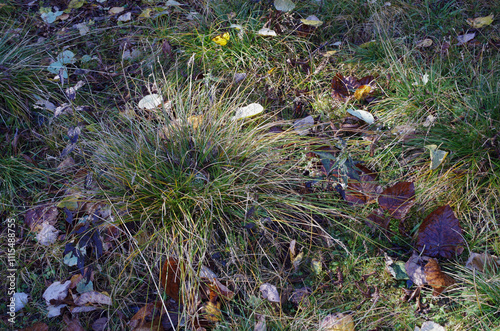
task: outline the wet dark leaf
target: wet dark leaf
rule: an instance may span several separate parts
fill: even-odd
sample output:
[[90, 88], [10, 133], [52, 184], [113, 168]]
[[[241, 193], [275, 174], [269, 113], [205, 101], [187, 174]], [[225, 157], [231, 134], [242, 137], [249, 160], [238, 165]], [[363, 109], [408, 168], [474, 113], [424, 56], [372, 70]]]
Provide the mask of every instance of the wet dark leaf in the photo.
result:
[[451, 258], [462, 253], [464, 249], [463, 247], [464, 241], [462, 234], [462, 230], [460, 226], [459, 221], [456, 217], [452, 209], [449, 205], [446, 205], [438, 208], [430, 214], [427, 217], [420, 226], [417, 241], [417, 246], [420, 251], [424, 250], [424, 254], [432, 257], [436, 257], [440, 256], [444, 258]]
[[374, 225], [377, 225], [382, 228], [386, 230], [388, 229], [390, 222], [391, 218], [384, 215], [384, 211], [380, 208], [379, 208], [375, 210], [367, 217], [370, 222], [372, 223], [366, 222], [367, 224], [371, 228], [375, 228], [376, 226]]
[[179, 302], [179, 298], [180, 278], [181, 271], [178, 264], [178, 260], [174, 258], [170, 257], [164, 264], [161, 271], [160, 278], [161, 284], [164, 289], [166, 294], [177, 302]]
[[41, 230], [43, 223], [47, 223], [51, 225], [55, 225], [57, 221], [58, 211], [56, 207], [52, 205], [44, 204], [45, 205], [40, 205], [28, 211], [25, 216], [25, 222], [28, 227], [33, 231], [37, 232]]
[[393, 218], [400, 220], [404, 219], [404, 218], [414, 203], [415, 196], [414, 183], [412, 182], [399, 182], [394, 185], [385, 189], [378, 198], [378, 202], [381, 208], [388, 211]]

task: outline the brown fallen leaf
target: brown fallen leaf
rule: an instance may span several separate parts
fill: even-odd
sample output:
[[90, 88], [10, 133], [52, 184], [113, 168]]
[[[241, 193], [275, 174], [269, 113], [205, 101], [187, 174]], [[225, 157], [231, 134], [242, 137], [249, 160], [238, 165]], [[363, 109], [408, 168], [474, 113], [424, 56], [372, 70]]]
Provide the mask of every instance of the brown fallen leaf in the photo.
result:
[[161, 301], [157, 301], [148, 304], [140, 309], [131, 319], [127, 324], [132, 331], [160, 330], [163, 330], [161, 323], [162, 304]]
[[178, 260], [174, 258], [169, 257], [167, 261], [163, 265], [160, 276], [160, 281], [164, 289], [166, 294], [171, 298], [177, 302], [179, 302], [180, 297], [179, 296], [180, 281], [181, 271], [179, 267]]
[[63, 321], [66, 323], [66, 327], [62, 330], [67, 331], [85, 331], [85, 330], [80, 323], [77, 317], [70, 318], [68, 315], [64, 315], [63, 317]]
[[433, 296], [437, 296], [442, 293], [445, 289], [447, 287], [454, 284], [455, 282], [453, 278], [442, 272], [437, 260], [432, 258], [430, 258], [428, 262], [424, 267], [426, 279], [428, 284], [433, 288]]
[[466, 267], [471, 270], [477, 270], [481, 272], [489, 272], [495, 274], [500, 271], [500, 260], [498, 257], [485, 253], [477, 254], [479, 253], [471, 253], [466, 263]]
[[381, 194], [378, 198], [378, 202], [381, 208], [388, 211], [392, 217], [399, 220], [403, 220], [410, 209], [413, 206], [415, 198], [414, 182], [397, 182], [396, 184], [383, 190]]
[[417, 240], [417, 246], [418, 250], [429, 256], [434, 257], [452, 258], [456, 255], [460, 255], [463, 251], [464, 240], [462, 236], [462, 230], [460, 226], [459, 221], [456, 217], [452, 209], [449, 205], [445, 205], [438, 208], [428, 215], [419, 228]]
[[379, 186], [377, 180], [377, 174], [372, 170], [368, 168], [361, 164], [356, 164], [356, 168], [359, 169], [359, 180], [351, 179], [351, 177], [348, 181], [348, 186], [345, 192], [345, 198], [347, 202], [351, 205], [360, 204], [366, 204], [375, 201], [377, 192]]

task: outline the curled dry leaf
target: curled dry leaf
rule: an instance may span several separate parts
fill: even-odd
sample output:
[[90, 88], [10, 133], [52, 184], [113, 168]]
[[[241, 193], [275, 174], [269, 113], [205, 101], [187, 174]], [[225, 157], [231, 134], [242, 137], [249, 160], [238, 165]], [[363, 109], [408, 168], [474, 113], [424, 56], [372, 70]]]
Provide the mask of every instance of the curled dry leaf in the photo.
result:
[[460, 226], [459, 221], [456, 217], [452, 209], [449, 205], [445, 205], [438, 208], [428, 215], [419, 228], [417, 240], [417, 246], [419, 250], [424, 252], [424, 254], [432, 257], [436, 257], [440, 256], [444, 258], [451, 258], [462, 253], [464, 248], [463, 249], [464, 240], [462, 236], [462, 230]]
[[404, 219], [404, 218], [414, 203], [415, 196], [414, 183], [412, 182], [399, 182], [394, 185], [385, 189], [378, 198], [378, 202], [381, 208], [388, 211], [393, 218], [400, 220]]
[[446, 274], [442, 272], [437, 260], [432, 258], [430, 258], [428, 262], [424, 267], [426, 278], [427, 283], [433, 288], [433, 295], [437, 296], [443, 292], [445, 288], [455, 283], [454, 279]]
[[260, 290], [264, 299], [266, 299], [271, 302], [279, 303], [280, 301], [280, 297], [276, 287], [275, 286], [268, 283], [265, 283], [260, 286]]
[[94, 304], [99, 304], [110, 305], [112, 304], [112, 300], [109, 296], [99, 292], [95, 291], [89, 291], [91, 292], [86, 292], [84, 293], [73, 302], [78, 306], [82, 306], [89, 303]]

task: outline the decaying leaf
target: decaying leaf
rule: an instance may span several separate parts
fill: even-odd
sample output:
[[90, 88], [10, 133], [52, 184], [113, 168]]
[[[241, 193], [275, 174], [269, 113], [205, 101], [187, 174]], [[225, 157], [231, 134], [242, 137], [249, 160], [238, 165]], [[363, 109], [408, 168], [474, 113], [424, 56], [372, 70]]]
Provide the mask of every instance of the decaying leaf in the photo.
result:
[[209, 301], [203, 307], [203, 318], [213, 323], [220, 321], [222, 317], [222, 313], [220, 309], [221, 307], [221, 303], [219, 302], [215, 303], [215, 304]]
[[388, 211], [393, 218], [400, 220], [404, 219], [406, 215], [415, 202], [415, 197], [414, 182], [397, 182], [396, 184], [383, 190], [381, 194], [378, 198], [378, 202], [381, 208]]
[[51, 284], [44, 292], [42, 296], [45, 300], [48, 307], [49, 312], [48, 313], [48, 317], [52, 317], [60, 315], [60, 310], [67, 305], [59, 303], [66, 298], [68, 294], [68, 290], [71, 283], [69, 280], [64, 283], [58, 281]]
[[20, 331], [49, 331], [49, 329], [48, 325], [42, 322], [37, 322], [35, 323], [29, 327], [24, 328], [19, 330]]
[[408, 276], [413, 283], [418, 286], [422, 286], [426, 284], [426, 279], [424, 267], [425, 265], [425, 260], [427, 257], [420, 256], [414, 251], [409, 260], [405, 264], [405, 269]]
[[500, 271], [500, 260], [498, 257], [484, 253], [479, 254], [471, 252], [471, 253], [466, 263], [466, 267], [472, 270], [477, 270], [481, 272], [487, 272], [495, 274]]
[[63, 316], [63, 320], [66, 325], [66, 326], [65, 330], [68, 331], [85, 331], [85, 330], [80, 323], [77, 317], [74, 315], [73, 314], [71, 318], [66, 314]]
[[49, 224], [46, 222], [42, 223], [41, 228], [39, 232], [36, 237], [37, 240], [41, 245], [48, 246], [54, 243], [57, 239], [59, 231], [54, 226]]
[[55, 206], [47, 204], [43, 204], [35, 207], [35, 208], [28, 211], [25, 216], [25, 222], [27, 226], [32, 230], [30, 231], [39, 232], [43, 228], [42, 224], [45, 223], [52, 225], [56, 225], [57, 218], [59, 213], [57, 208]]
[[108, 12], [110, 13], [108, 14], [114, 15], [118, 14], [124, 11], [126, 9], [123, 7], [112, 7]]
[[442, 272], [437, 260], [436, 259], [430, 258], [424, 268], [427, 282], [433, 289], [433, 295], [436, 296], [443, 292], [445, 288], [455, 283], [454, 279], [446, 274]]
[[351, 315], [340, 313], [335, 314], [331, 314], [325, 317], [320, 323], [319, 327], [319, 331], [354, 331], [354, 322]]
[[489, 15], [489, 16], [475, 18], [473, 19], [469, 18], [467, 19], [467, 23], [472, 27], [477, 29], [490, 25], [493, 21], [494, 16], [493, 15]]
[[444, 258], [451, 258], [462, 253], [464, 248], [463, 249], [464, 240], [462, 236], [462, 230], [460, 226], [459, 221], [456, 217], [452, 209], [449, 205], [445, 205], [438, 208], [428, 215], [419, 228], [417, 242], [417, 246], [419, 250], [424, 252], [424, 254], [432, 257], [436, 257], [440, 256]]
[[416, 326], [414, 330], [415, 331], [446, 331], [446, 329], [442, 326], [432, 321], [425, 321], [420, 328]]
[[398, 261], [394, 262], [394, 260], [386, 254], [385, 255], [385, 265], [386, 265], [385, 269], [388, 273], [392, 275], [394, 279], [399, 280], [404, 280], [409, 279], [409, 277], [406, 272], [405, 269], [405, 263], [402, 261]]
[[359, 101], [363, 101], [369, 96], [372, 91], [372, 87], [369, 85], [363, 85], [361, 86], [355, 90], [354, 95], [355, 99]]
[[459, 45], [465, 44], [473, 39], [475, 39], [474, 38], [476, 34], [474, 31], [473, 33], [469, 33], [462, 35], [457, 36], [458, 43], [456, 44]]
[[307, 117], [297, 120], [293, 123], [294, 131], [301, 136], [306, 135], [310, 133], [310, 129], [314, 126], [314, 118], [311, 116], [307, 116]]
[[256, 323], [254, 327], [254, 331], [266, 331], [267, 329], [265, 317], [264, 315], [257, 314], [257, 318]]
[[432, 46], [433, 42], [432, 39], [428, 38], [422, 40], [418, 42], [417, 41], [416, 47], [419, 48], [424, 48]]
[[358, 163], [355, 170], [359, 173], [359, 180], [352, 178], [348, 178], [348, 185], [345, 191], [345, 200], [351, 205], [362, 204], [366, 204], [375, 201], [378, 188], [377, 174], [372, 170], [359, 163]]
[[268, 283], [265, 283], [260, 286], [260, 290], [264, 299], [266, 299], [271, 302], [279, 303], [280, 301], [280, 297], [276, 287], [275, 286]]
[[289, 300], [295, 305], [298, 306], [300, 305], [307, 306], [310, 304], [309, 297], [312, 293], [312, 289], [308, 287], [303, 287], [298, 289], [294, 289], [294, 290], [291, 295]]
[[[356, 90], [362, 86], [370, 86], [374, 80], [374, 76], [366, 76], [360, 79], [352, 76], [345, 77], [338, 72], [332, 80], [332, 94], [334, 98], [341, 101], [345, 101], [352, 97]], [[358, 92], [358, 96], [362, 96], [366, 98], [367, 96], [364, 95], [369, 88], [365, 87], [362, 92]], [[373, 89], [370, 87], [370, 94]]]
[[74, 301], [75, 304], [80, 306], [88, 304], [100, 304], [109, 305], [113, 304], [111, 298], [107, 295], [96, 291], [92, 291], [90, 292], [86, 292], [76, 299]]
[[163, 308], [161, 301], [157, 301], [148, 304], [140, 309], [131, 319], [128, 323], [127, 323], [131, 330], [135, 331], [158, 330], [163, 330], [161, 323], [161, 315]]

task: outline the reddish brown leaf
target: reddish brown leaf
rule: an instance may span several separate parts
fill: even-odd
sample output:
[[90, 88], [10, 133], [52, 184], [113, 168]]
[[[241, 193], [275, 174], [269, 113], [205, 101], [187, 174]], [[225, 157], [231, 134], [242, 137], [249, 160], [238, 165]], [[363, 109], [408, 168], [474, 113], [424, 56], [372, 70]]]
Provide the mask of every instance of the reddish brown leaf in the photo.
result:
[[337, 73], [333, 79], [332, 82], [332, 90], [333, 97], [342, 101], [346, 99], [349, 94], [349, 92], [344, 82], [344, 78], [341, 74]]
[[451, 258], [456, 255], [460, 255], [463, 251], [463, 246], [464, 241], [462, 237], [462, 230], [460, 226], [459, 221], [456, 217], [452, 209], [449, 205], [446, 205], [438, 208], [428, 215], [419, 228], [419, 231], [417, 241], [417, 246], [420, 251], [424, 250], [424, 254], [429, 256], [436, 257], [440, 256], [446, 258]]
[[400, 220], [404, 219], [404, 218], [414, 203], [415, 195], [414, 185], [413, 182], [399, 182], [394, 185], [385, 189], [378, 198], [378, 202], [381, 208], [388, 211], [392, 217]]
[[389, 217], [385, 217], [384, 215], [384, 211], [379, 208], [375, 210], [367, 217], [372, 223], [366, 222], [369, 227], [373, 229], [377, 227], [373, 225], [377, 225], [386, 230], [388, 229], [390, 222], [391, 219]]
[[180, 278], [181, 271], [178, 264], [178, 260], [174, 258], [170, 257], [164, 264], [161, 271], [160, 278], [161, 284], [164, 289], [166, 294], [177, 302], [179, 302], [179, 298]]
[[80, 323], [77, 317], [71, 318], [67, 315], [63, 315], [63, 320], [66, 324], [66, 328], [62, 329], [65, 331], [85, 331], [85, 330]]
[[157, 301], [148, 304], [140, 309], [132, 318], [127, 324], [129, 325], [130, 329], [134, 331], [157, 330], [161, 330], [165, 329], [161, 325], [162, 305], [161, 301]]
[[433, 295], [436, 296], [442, 293], [445, 288], [455, 283], [454, 279], [446, 274], [442, 272], [437, 260], [432, 258], [430, 258], [428, 262], [424, 268], [426, 279], [428, 284], [434, 288]]

